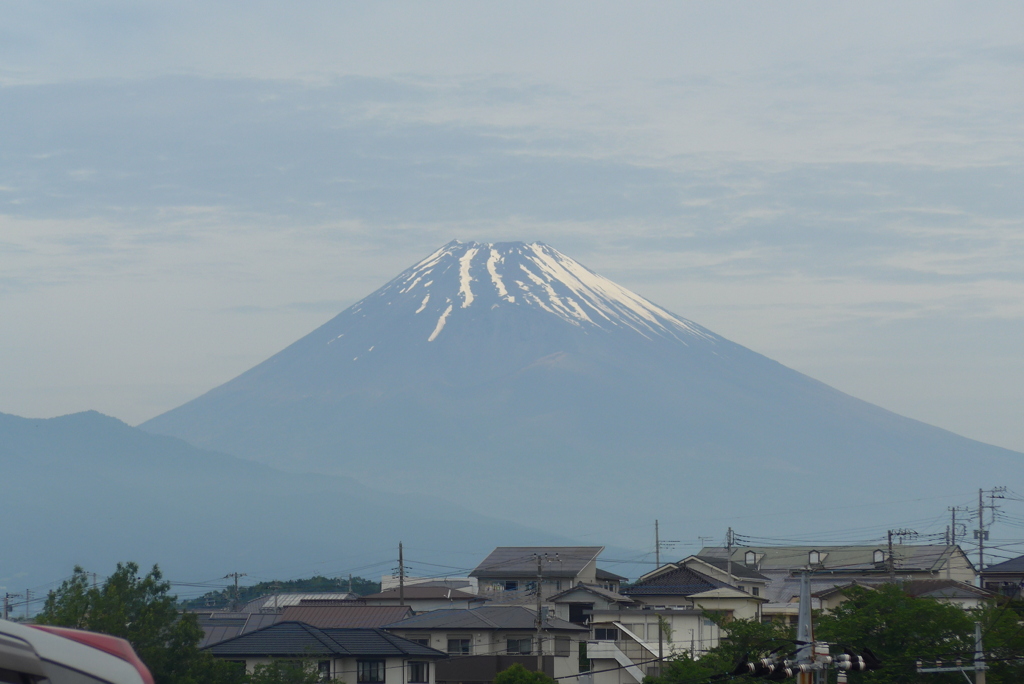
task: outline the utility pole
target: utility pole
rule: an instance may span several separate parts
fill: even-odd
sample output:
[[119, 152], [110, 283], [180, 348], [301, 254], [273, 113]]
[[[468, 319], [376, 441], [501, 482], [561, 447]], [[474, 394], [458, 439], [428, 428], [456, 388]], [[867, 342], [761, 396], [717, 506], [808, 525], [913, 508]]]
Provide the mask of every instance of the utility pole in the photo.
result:
[[675, 544], [679, 543], [679, 540], [660, 540], [659, 529], [659, 521], [655, 520], [655, 538], [656, 560], [656, 567], [661, 567], [660, 558], [660, 551], [664, 548], [665, 550], [672, 548]]
[[917, 531], [901, 528], [896, 530], [888, 530], [888, 551], [887, 566], [889, 573], [890, 582], [895, 582], [895, 569], [896, 567], [893, 546], [893, 535], [900, 537], [900, 544], [903, 545], [903, 538], [907, 536], [917, 536]]
[[985, 658], [982, 641], [982, 630], [980, 622], [975, 622], [975, 657], [974, 661], [975, 667], [975, 680], [976, 684], [986, 684], [986, 669]]
[[239, 590], [239, 578], [247, 575], [244, 573], [234, 572], [225, 575], [224, 579], [234, 579], [234, 600], [233, 609], [237, 611], [239, 607], [239, 599], [240, 595]]
[[984, 569], [984, 543], [988, 538], [988, 531], [985, 530], [984, 523], [984, 512], [985, 508], [991, 509], [993, 513], [993, 523], [995, 511], [998, 507], [993, 501], [997, 498], [1004, 498], [1003, 494], [1006, 490], [1006, 486], [1002, 487], [995, 487], [988, 491], [990, 503], [985, 505], [983, 499], [986, 490], [979, 489], [978, 502], [978, 529], [974, 531], [974, 535], [979, 544], [979, 559], [978, 570], [980, 574]]
[[29, 614], [31, 598], [31, 590], [26, 589], [25, 599], [26, 597], [25, 606], [25, 619], [27, 620], [30, 616]]
[[536, 669], [538, 673], [543, 673], [543, 659], [542, 636], [543, 621], [542, 606], [542, 555], [536, 554], [537, 568], [536, 593], [536, 612], [537, 610], [536, 623], [537, 660]]
[[[811, 586], [809, 573], [805, 570], [801, 575], [800, 594], [798, 614], [798, 624], [796, 638], [799, 643], [796, 654], [796, 660], [800, 663], [811, 663], [814, 658], [814, 644], [811, 607]], [[812, 684], [812, 672], [801, 672], [798, 676], [798, 684]]]
[[405, 606], [404, 589], [405, 591], [405, 573], [404, 560], [403, 545], [401, 541], [399, 543], [399, 592], [400, 606]]
[[732, 563], [731, 559], [733, 542], [734, 542], [734, 534], [733, 530], [730, 526], [727, 531], [727, 567], [728, 581], [731, 585], [732, 577]]
[[661, 568], [660, 557], [660, 549], [659, 526], [659, 522], [656, 518], [655, 523], [655, 541], [656, 563], [656, 568]]
[[353, 580], [353, 576], [350, 572], [348, 582], [348, 593], [354, 593], [352, 592]]
[[17, 598], [21, 596], [20, 594], [13, 594], [7, 591], [4, 596], [3, 613], [3, 619], [6, 620], [9, 618], [11, 605], [10, 604], [10, 598]]

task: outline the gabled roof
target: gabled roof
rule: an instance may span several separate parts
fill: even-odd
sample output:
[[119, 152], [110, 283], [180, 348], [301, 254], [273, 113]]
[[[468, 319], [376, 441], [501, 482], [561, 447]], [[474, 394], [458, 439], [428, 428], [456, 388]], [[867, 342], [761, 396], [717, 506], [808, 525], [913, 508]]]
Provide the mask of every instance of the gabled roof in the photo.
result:
[[985, 568], [983, 574], [994, 573], [1000, 573], [1004, 572], [1009, 573], [1024, 573], [1024, 556], [1020, 556], [994, 565], [990, 565]]
[[407, 656], [429, 658], [447, 658], [447, 654], [388, 633], [380, 629], [321, 629], [299, 622], [281, 622], [205, 648], [216, 657], [298, 657], [321, 656], [348, 657], [394, 657]]
[[[818, 551], [822, 560], [815, 571], [850, 572], [883, 572], [887, 570], [874, 561], [875, 551], [880, 550], [887, 554], [886, 544], [874, 545], [860, 545], [832, 546], [818, 545], [751, 547], [737, 547], [732, 550], [732, 560], [734, 565], [743, 563], [746, 552], [753, 551], [758, 555], [757, 571], [770, 574], [774, 571], [793, 570], [808, 567], [810, 551]], [[958, 545], [896, 544], [893, 548], [897, 569], [902, 572], [935, 572], [941, 570], [954, 554], [961, 554], [968, 564], [973, 567]], [[727, 558], [729, 551], [723, 547], [705, 547], [697, 555], [702, 558]]]
[[291, 605], [297, 605], [301, 602], [308, 600], [325, 600], [336, 601], [361, 599], [358, 595], [346, 592], [319, 592], [317, 593], [287, 593], [263, 596], [249, 601], [243, 605], [239, 612], [251, 613], [277, 611]]
[[596, 580], [615, 581], [626, 581], [628, 577], [621, 576], [601, 568], [596, 568]]
[[282, 616], [278, 613], [243, 613], [216, 611], [212, 612], [196, 612], [199, 625], [204, 631], [204, 635], [199, 644], [198, 648], [203, 648], [276, 623]]
[[671, 564], [656, 571], [649, 573], [632, 585], [621, 592], [625, 595], [630, 596], [659, 595], [670, 595], [686, 597], [724, 587], [732, 588], [727, 584], [688, 567]]
[[735, 578], [768, 581], [770, 580], [755, 569], [748, 566], [741, 562], [734, 561], [730, 564], [727, 559], [723, 558], [695, 556], [691, 556], [679, 562], [679, 565], [693, 560], [704, 563], [723, 571], [729, 573]]
[[581, 583], [548, 597], [547, 601], [557, 603], [565, 597], [575, 592], [586, 592], [613, 602], [632, 604], [637, 603], [634, 599], [617, 592], [607, 590], [599, 586], [585, 584]]
[[[484, 601], [489, 599], [474, 594], [440, 586], [427, 586], [415, 585], [405, 587], [403, 596], [407, 599], [439, 599], [455, 601], [476, 600]], [[362, 597], [370, 600], [381, 599], [400, 599], [400, 589], [395, 588]]]
[[471, 577], [500, 579], [505, 578], [537, 578], [537, 556], [542, 556], [542, 575], [546, 578], [574, 578], [605, 549], [600, 546], [581, 547], [563, 546], [559, 547], [498, 547], [470, 573]]
[[[962, 582], [950, 579], [922, 579], [900, 581], [899, 586], [908, 596], [941, 599], [984, 599], [992, 597], [992, 593]], [[854, 585], [873, 590], [887, 583], [880, 581], [851, 581], [815, 592], [811, 595], [816, 598], [826, 598], [844, 593]]]
[[[387, 630], [425, 630], [446, 629], [476, 631], [481, 630], [533, 630], [536, 626], [536, 612], [520, 606], [486, 606], [472, 609], [444, 609], [427, 612], [386, 626]], [[587, 629], [548, 614], [543, 625], [545, 630], [585, 631]]]
[[292, 621], [301, 622], [319, 628], [378, 628], [412, 615], [412, 609], [407, 606], [378, 606], [338, 605], [332, 606], [299, 604], [285, 608], [281, 615], [281, 621]]

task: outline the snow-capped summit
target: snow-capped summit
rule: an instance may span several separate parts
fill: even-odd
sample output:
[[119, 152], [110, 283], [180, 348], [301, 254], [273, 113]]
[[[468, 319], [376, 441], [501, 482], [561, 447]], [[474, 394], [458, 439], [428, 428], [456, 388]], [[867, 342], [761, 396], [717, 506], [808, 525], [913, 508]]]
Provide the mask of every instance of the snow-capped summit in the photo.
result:
[[[827, 492], [830, 505], [854, 507], [864, 501], [903, 500], [906, 474], [913, 472], [919, 488], [948, 488], [945, 478], [969, 460], [979, 476], [959, 480], [962, 487], [991, 486], [984, 473], [1020, 472], [1020, 455], [959, 437], [859, 401], [719, 336], [644, 299], [543, 244], [451, 242], [287, 348], [229, 382], [144, 424], [142, 428], [286, 469], [343, 474], [390, 492], [429, 492], [486, 513], [565, 532], [619, 529], [636, 529], [651, 522], [659, 510], [681, 518], [683, 505], [694, 511], [724, 511], [756, 520], [767, 507], [785, 508], [792, 492]], [[818, 513], [815, 522], [845, 526], [842, 512], [831, 518]]]
[[447, 244], [404, 272], [384, 287], [355, 306], [360, 310], [381, 300], [404, 311], [414, 306], [413, 315], [431, 321], [426, 341], [433, 341], [443, 335], [447, 323], [468, 314], [465, 310], [504, 307], [534, 308], [584, 330], [598, 329], [608, 331], [632, 330], [645, 337], [669, 337], [681, 341], [696, 337], [712, 340], [714, 336], [698, 326], [674, 315], [589, 269], [545, 244], [516, 242], [496, 243], [461, 242], [456, 240]]

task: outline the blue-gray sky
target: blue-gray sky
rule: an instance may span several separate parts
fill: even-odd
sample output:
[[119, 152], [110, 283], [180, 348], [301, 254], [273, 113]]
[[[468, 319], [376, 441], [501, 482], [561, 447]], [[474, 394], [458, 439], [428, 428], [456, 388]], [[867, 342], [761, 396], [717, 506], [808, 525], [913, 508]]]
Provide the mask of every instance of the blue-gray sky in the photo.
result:
[[603, 3], [92, 2], [8, 2], [0, 11], [0, 411], [40, 417], [93, 408], [135, 424], [222, 383], [287, 345], [450, 239], [544, 241], [671, 310], [859, 398], [986, 442], [1024, 451], [1024, 9], [1019, 3]]

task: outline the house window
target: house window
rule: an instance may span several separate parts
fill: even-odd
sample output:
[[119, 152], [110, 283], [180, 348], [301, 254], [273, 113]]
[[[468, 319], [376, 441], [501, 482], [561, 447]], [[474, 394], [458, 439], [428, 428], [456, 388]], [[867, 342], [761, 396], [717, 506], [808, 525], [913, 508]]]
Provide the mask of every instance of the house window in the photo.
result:
[[555, 656], [560, 656], [564, 657], [570, 655], [571, 641], [568, 637], [555, 637], [554, 646]]
[[595, 628], [594, 633], [596, 641], [614, 641], [618, 640], [618, 630], [614, 628]]
[[883, 551], [879, 549], [874, 551], [873, 556], [873, 563], [882, 563], [885, 559], [885, 555]]
[[507, 641], [507, 647], [506, 651], [508, 655], [530, 655], [532, 650], [532, 638], [509, 638]]
[[751, 586], [752, 595], [756, 597], [760, 595], [759, 587], [755, 586]]
[[555, 580], [555, 590], [556, 592], [561, 591], [561, 580]]
[[518, 591], [519, 587], [518, 581], [508, 580], [510, 581], [505, 581], [504, 586], [504, 591]]
[[411, 684], [423, 684], [429, 682], [429, 662], [423, 661], [410, 661], [408, 664], [408, 682]]
[[357, 682], [373, 684], [374, 683], [381, 683], [385, 681], [385, 660], [359, 660], [357, 663]]
[[468, 638], [449, 638], [447, 642], [447, 652], [452, 655], [469, 655], [471, 651], [471, 640]]
[[809, 565], [816, 565], [820, 563], [820, 554], [817, 550], [813, 550], [809, 552]]
[[317, 662], [317, 668], [320, 681], [329, 681], [331, 677], [331, 660], [322, 660]]
[[756, 565], [756, 553], [753, 551], [747, 551], [745, 554], [745, 564], [748, 566], [752, 566]]
[[429, 637], [425, 637], [421, 635], [408, 635], [403, 638], [420, 645], [430, 647], [430, 641]]

